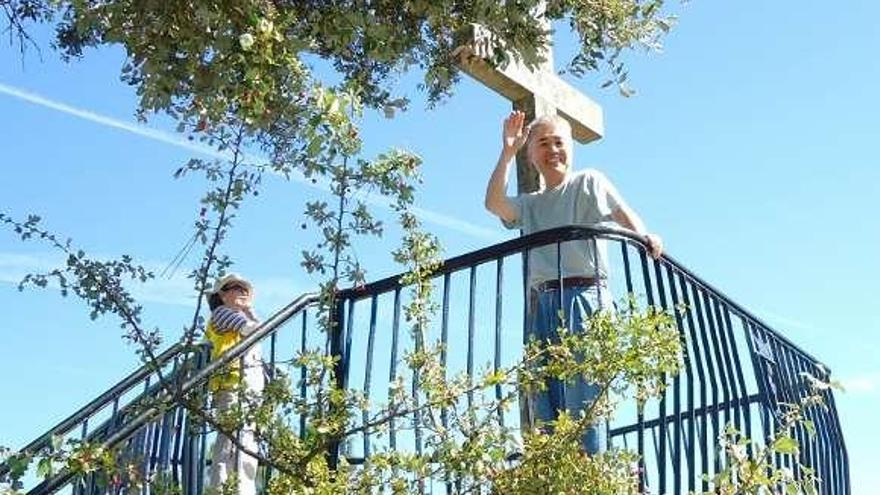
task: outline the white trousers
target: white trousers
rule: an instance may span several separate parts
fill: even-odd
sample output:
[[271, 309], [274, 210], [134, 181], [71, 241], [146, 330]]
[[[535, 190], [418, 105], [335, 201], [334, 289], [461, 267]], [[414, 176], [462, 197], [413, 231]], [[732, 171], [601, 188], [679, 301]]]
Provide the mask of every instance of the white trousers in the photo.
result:
[[[243, 495], [256, 495], [256, 477], [258, 462], [256, 458], [239, 451], [236, 445], [226, 436], [218, 433], [213, 446], [211, 457], [212, 461], [209, 473], [209, 487], [218, 488], [234, 474], [238, 476], [238, 494]], [[219, 391], [214, 393], [213, 399], [216, 412], [221, 413], [229, 409], [237, 400], [237, 393], [230, 391]], [[238, 436], [239, 441], [243, 447], [252, 452], [257, 452], [258, 447], [252, 426], [247, 425], [240, 432]]]

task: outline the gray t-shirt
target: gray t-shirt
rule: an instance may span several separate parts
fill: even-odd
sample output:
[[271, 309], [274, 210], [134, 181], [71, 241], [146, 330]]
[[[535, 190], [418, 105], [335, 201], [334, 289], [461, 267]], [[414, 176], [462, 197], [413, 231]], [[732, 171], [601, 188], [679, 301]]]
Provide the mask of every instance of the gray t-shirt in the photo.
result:
[[[592, 226], [612, 220], [611, 213], [625, 204], [616, 189], [600, 171], [589, 169], [569, 174], [565, 181], [555, 188], [508, 198], [514, 206], [518, 214], [515, 222], [503, 222], [508, 229], [520, 228], [526, 234], [568, 225]], [[592, 241], [571, 241], [561, 244], [562, 268], [562, 277], [579, 276], [604, 278], [607, 274], [606, 242], [598, 241], [598, 268], [597, 270]], [[557, 249], [555, 243], [529, 251], [529, 277], [530, 285], [558, 278]]]

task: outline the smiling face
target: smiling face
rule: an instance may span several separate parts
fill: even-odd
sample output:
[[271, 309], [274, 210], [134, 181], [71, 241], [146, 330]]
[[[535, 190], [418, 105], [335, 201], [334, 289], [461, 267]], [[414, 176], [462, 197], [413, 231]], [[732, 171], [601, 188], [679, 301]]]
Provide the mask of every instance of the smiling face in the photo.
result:
[[220, 290], [219, 295], [223, 305], [235, 309], [243, 309], [251, 306], [253, 294], [249, 286], [237, 281], [234, 281], [227, 284]]
[[546, 185], [551, 188], [563, 181], [570, 169], [570, 162], [572, 154], [571, 131], [566, 121], [559, 119], [540, 119], [531, 126], [528, 142], [528, 155], [531, 162], [542, 176]]

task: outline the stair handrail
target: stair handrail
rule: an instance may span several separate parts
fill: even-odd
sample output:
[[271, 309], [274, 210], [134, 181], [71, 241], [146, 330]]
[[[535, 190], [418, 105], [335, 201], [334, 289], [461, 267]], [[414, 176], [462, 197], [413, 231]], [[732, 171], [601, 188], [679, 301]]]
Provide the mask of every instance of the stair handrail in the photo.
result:
[[[295, 316], [302, 310], [318, 301], [319, 295], [312, 292], [307, 292], [299, 296], [258, 326], [253, 332], [238, 343], [221, 356], [211, 362], [182, 383], [179, 389], [175, 390], [175, 395], [181, 396], [202, 385], [218, 370], [234, 361], [242, 358], [248, 350]], [[126, 423], [101, 443], [105, 449], [111, 449], [131, 436], [147, 423], [165, 411], [155, 405], [147, 408], [132, 420]], [[30, 490], [29, 494], [40, 494], [53, 493], [64, 486], [74, 476], [66, 468], [50, 478], [45, 480]]]
[[[154, 373], [157, 367], [163, 366], [178, 355], [185, 347], [180, 343], [176, 343], [156, 357], [155, 363], [146, 363], [106, 391], [17, 451], [14, 455], [29, 454], [34, 454], [50, 445], [54, 436], [69, 433], [73, 428], [89, 418], [93, 413], [102, 409], [115, 399], [126, 393], [139, 384], [146, 378]], [[6, 476], [10, 469], [9, 463], [4, 462], [0, 464], [0, 477]]]

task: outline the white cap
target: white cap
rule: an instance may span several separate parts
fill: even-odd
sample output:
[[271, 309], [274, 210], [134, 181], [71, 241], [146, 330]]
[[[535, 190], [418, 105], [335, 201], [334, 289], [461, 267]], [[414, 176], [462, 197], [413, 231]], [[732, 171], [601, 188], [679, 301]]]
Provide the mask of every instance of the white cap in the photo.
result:
[[233, 282], [237, 282], [246, 287], [251, 292], [253, 292], [253, 288], [250, 282], [241, 276], [235, 273], [229, 273], [217, 279], [216, 280], [212, 289], [211, 288], [210, 294], [218, 294], [223, 287]]

